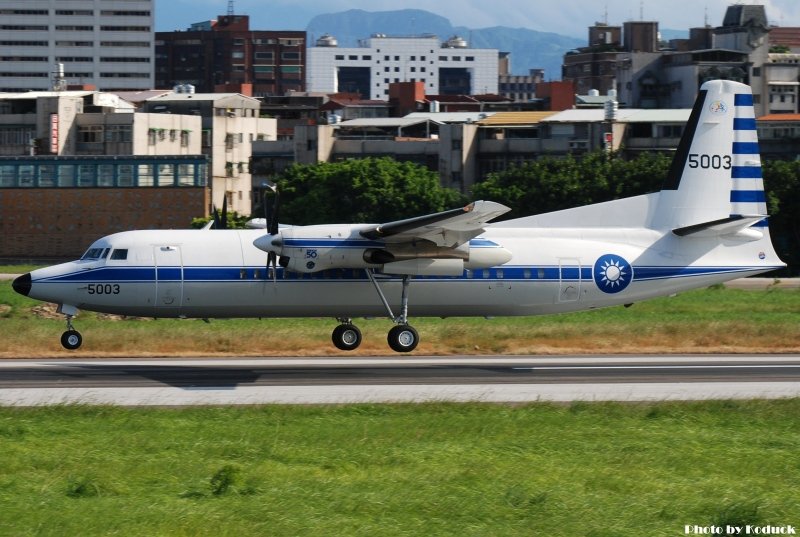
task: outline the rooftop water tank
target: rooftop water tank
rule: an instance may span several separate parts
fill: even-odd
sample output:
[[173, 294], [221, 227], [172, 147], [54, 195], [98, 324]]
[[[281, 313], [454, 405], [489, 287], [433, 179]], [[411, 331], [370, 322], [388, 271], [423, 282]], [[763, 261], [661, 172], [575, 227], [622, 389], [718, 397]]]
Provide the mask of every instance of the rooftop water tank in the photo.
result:
[[443, 48], [468, 48], [468, 42], [463, 38], [459, 36], [453, 36], [444, 43]]
[[331, 35], [326, 33], [319, 38], [316, 42], [316, 47], [338, 47], [338, 42], [336, 38]]

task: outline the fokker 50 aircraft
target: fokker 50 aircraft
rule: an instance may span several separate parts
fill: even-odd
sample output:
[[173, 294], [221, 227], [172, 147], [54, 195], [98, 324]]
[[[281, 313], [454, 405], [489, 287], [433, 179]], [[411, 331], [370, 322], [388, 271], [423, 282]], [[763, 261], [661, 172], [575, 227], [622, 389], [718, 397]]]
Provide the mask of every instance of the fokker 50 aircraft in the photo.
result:
[[740, 83], [716, 80], [703, 83], [661, 192], [496, 223], [487, 223], [510, 209], [500, 204], [479, 200], [463, 208], [382, 224], [355, 224], [278, 227], [275, 209], [265, 229], [219, 230], [129, 231], [106, 236], [93, 243], [80, 260], [36, 270], [13, 281], [15, 291], [36, 299], [57, 303], [68, 324], [61, 343], [69, 350], [80, 346], [82, 339], [71, 323], [79, 309], [135, 316], [206, 318], [328, 316], [339, 320], [331, 338], [338, 349], [351, 350], [359, 346], [362, 335], [351, 319], [386, 314], [396, 323], [387, 336], [391, 349], [408, 353], [418, 345], [419, 335], [408, 323], [409, 309], [416, 316], [496, 316], [550, 314], [625, 304], [758, 274], [785, 266], [774, 251], [769, 234], [751, 89]]

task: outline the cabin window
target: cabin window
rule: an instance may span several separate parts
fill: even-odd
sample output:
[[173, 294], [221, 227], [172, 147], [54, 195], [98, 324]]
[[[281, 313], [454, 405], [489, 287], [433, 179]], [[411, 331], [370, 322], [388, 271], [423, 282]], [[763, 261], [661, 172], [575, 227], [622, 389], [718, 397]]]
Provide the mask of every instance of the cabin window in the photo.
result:
[[110, 259], [113, 260], [125, 260], [127, 259], [128, 251], [127, 249], [115, 249], [112, 253]]

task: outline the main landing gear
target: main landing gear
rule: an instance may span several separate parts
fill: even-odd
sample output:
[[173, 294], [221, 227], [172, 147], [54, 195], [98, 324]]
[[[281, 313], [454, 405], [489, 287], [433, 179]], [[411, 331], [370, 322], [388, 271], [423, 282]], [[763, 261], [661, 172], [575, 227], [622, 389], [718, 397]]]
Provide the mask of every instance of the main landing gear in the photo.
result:
[[68, 350], [76, 350], [82, 345], [82, 337], [80, 333], [73, 328], [72, 321], [73, 315], [68, 314], [66, 317], [66, 322], [67, 330], [61, 335], [61, 343], [64, 348]]
[[[411, 352], [416, 348], [419, 342], [419, 334], [413, 327], [408, 324], [408, 291], [410, 283], [410, 276], [403, 276], [402, 285], [401, 312], [399, 316], [395, 316], [382, 290], [375, 279], [371, 270], [366, 269], [366, 274], [374, 286], [387, 312], [388, 316], [396, 325], [388, 333], [387, 340], [391, 349], [397, 352]], [[343, 319], [338, 319], [341, 324], [335, 328], [332, 334], [332, 341], [337, 348], [348, 351], [354, 350], [360, 345], [362, 338], [360, 330], [353, 324], [351, 319]]]

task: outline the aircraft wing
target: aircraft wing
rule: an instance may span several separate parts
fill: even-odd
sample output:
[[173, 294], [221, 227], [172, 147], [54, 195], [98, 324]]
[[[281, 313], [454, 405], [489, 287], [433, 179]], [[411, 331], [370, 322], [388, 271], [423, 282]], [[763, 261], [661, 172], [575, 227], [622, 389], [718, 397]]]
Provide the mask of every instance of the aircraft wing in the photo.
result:
[[371, 240], [380, 240], [390, 243], [410, 242], [416, 240], [427, 240], [444, 247], [457, 247], [484, 232], [484, 224], [493, 219], [509, 211], [510, 208], [498, 203], [489, 201], [476, 201], [464, 207], [432, 214], [381, 224], [361, 230], [360, 235]]

